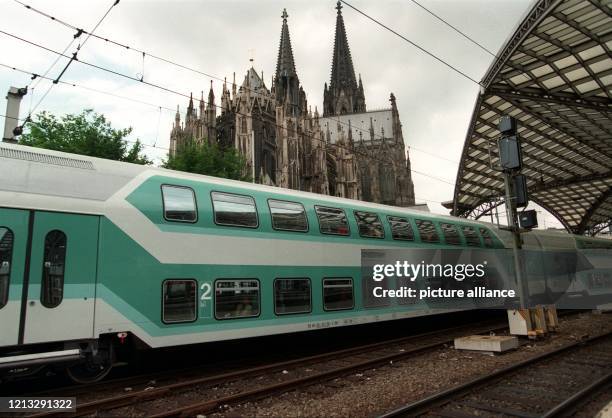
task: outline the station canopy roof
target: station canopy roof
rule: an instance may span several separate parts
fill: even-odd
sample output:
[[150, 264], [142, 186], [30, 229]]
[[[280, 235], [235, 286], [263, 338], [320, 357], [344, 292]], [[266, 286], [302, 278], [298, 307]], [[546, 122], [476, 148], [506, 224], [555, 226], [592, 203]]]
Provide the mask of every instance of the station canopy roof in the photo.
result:
[[481, 82], [481, 88], [466, 138], [456, 182], [452, 210], [453, 215], [477, 218], [501, 203], [504, 193], [503, 176], [495, 168], [498, 162], [497, 140], [499, 136], [497, 125], [502, 114], [517, 118], [522, 147], [523, 163], [522, 173], [527, 177], [530, 200], [548, 210], [571, 232], [580, 234], [597, 232], [609, 224], [612, 217], [612, 0], [538, 0], [502, 48]]

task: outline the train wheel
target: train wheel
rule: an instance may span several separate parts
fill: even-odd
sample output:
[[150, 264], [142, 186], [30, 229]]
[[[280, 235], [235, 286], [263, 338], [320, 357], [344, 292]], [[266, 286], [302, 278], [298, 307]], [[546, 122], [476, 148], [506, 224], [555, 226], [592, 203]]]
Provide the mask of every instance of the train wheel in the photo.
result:
[[109, 344], [107, 349], [98, 351], [95, 357], [93, 356], [88, 356], [87, 360], [83, 362], [75, 364], [66, 368], [66, 372], [69, 378], [75, 383], [82, 384], [94, 383], [103, 379], [107, 376], [113, 367], [114, 359], [114, 354], [113, 345]]

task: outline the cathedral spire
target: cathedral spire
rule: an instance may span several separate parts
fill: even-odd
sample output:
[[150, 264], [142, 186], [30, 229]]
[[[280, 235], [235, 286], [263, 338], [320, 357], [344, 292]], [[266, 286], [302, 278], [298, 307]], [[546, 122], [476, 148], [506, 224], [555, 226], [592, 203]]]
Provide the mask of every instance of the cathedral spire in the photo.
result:
[[342, 12], [341, 13], [342, 6], [340, 1], [338, 1], [336, 7], [337, 12], [330, 84], [324, 88], [324, 116], [352, 113], [366, 112], [362, 81], [360, 76], [358, 83], [355, 73]]
[[341, 10], [342, 6], [339, 0], [336, 7], [337, 13], [336, 26], [332, 67], [332, 71], [330, 87], [332, 89], [344, 86], [351, 88], [357, 88], [357, 83], [356, 78], [347, 37], [343, 18]]
[[288, 15], [285, 8], [281, 16], [283, 20], [279, 50], [276, 69], [276, 78], [283, 76], [289, 77], [294, 75], [297, 79], [297, 74], [295, 69], [295, 65], [287, 22]]
[[285, 114], [292, 117], [296, 117], [303, 112], [306, 112], [306, 106], [305, 93], [300, 89], [298, 76], [296, 72], [295, 65], [287, 22], [288, 15], [285, 8], [282, 14], [282, 26], [278, 57], [274, 82], [274, 91], [276, 98], [277, 105], [283, 106], [285, 110]]
[[214, 104], [215, 98], [213, 88], [213, 82], [211, 79], [210, 84], [211, 84], [208, 96], [208, 107], [210, 108], [215, 105]]

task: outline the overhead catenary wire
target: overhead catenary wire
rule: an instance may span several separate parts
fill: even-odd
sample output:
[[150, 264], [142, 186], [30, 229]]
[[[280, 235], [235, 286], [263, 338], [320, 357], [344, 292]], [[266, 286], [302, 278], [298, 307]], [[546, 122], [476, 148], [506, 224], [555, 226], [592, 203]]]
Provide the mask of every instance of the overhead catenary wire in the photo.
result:
[[426, 49], [418, 44], [412, 41], [406, 37], [383, 23], [379, 20], [371, 16], [347, 2], [346, 0], [339, 0], [344, 4], [363, 16], [395, 35], [434, 59], [453, 71], [458, 74], [477, 85], [481, 85], [478, 81], [468, 75], [464, 72], [455, 67], [436, 55], [430, 52]]
[[[112, 45], [141, 54], [142, 58], [142, 72], [138, 81], [144, 82], [144, 64], [146, 56], [177, 67], [214, 80], [226, 82], [226, 79], [180, 63], [153, 53], [104, 36], [88, 32], [76, 25], [45, 12], [19, 0], [13, 0], [17, 3], [23, 6], [30, 11], [41, 15], [49, 19], [54, 22], [73, 30], [87, 34], [89, 40], [89, 36]], [[432, 153], [411, 145], [409, 145], [407, 150], [412, 150], [426, 154], [436, 158], [450, 162], [459, 165], [458, 161], [452, 160]], [[357, 126], [352, 126], [352, 128], [363, 132], [370, 133], [368, 129], [361, 128]], [[351, 126], [347, 123], [338, 119], [334, 119], [335, 122], [345, 126]], [[374, 139], [383, 139], [381, 134], [374, 133]], [[243, 89], [254, 92], [256, 91], [248, 86], [242, 86]]]
[[[174, 113], [178, 111], [172, 108], [156, 104], [133, 98], [134, 97], [125, 96], [87, 86], [70, 81], [59, 80], [59, 84], [70, 86], [105, 95], [133, 102]], [[3, 67], [9, 69], [28, 75], [32, 75], [36, 74], [38, 78], [52, 82], [54, 79], [49, 77], [43, 76], [24, 69], [2, 63], [0, 63], [0, 67]], [[180, 112], [181, 114], [187, 112]]]
[[[469, 41], [494, 58], [499, 59], [500, 57], [489, 49], [484, 46], [480, 43], [450, 23], [448, 21], [420, 3], [416, 0], [410, 0], [417, 6], [424, 10], [438, 20]], [[526, 78], [528, 82], [530, 79], [527, 75], [523, 73], [524, 78]]]
[[[52, 83], [34, 106], [30, 108], [28, 116], [25, 120], [30, 120], [31, 116], [46, 98], [53, 88], [55, 84], [58, 84], [61, 78], [72, 62], [77, 59], [77, 55], [80, 50], [103, 21], [114, 7], [118, 4], [120, 0], [114, 0], [113, 4], [108, 9], [105, 13], [99, 20], [82, 44], [78, 45], [77, 49], [69, 59], [69, 61], [64, 68]], [[80, 36], [84, 31], [78, 28], [77, 31], [70, 43], [65, 48], [63, 52], [59, 54], [56, 59], [47, 70], [44, 74], [46, 77], [48, 74], [57, 63], [62, 56], [66, 57], [65, 53]]]
[[485, 52], [492, 56], [497, 58], [497, 55], [481, 44], [472, 38], [440, 16], [420, 3], [416, 0], [409, 0], [413, 3], [437, 19], [460, 35], [465, 38]]
[[[92, 35], [100, 25], [105, 19], [113, 8], [121, 1], [119, 0], [115, 0], [112, 5], [108, 8], [106, 12], [98, 21], [94, 27], [91, 31], [87, 33], [87, 37], [85, 39], [82, 43], [78, 45], [76, 51], [72, 55], [72, 56], [64, 68], [57, 77], [54, 81], [55, 85], [61, 78], [73, 61], [78, 60], [78, 54], [83, 46], [85, 45]], [[79, 29], [79, 34], [84, 30]]]

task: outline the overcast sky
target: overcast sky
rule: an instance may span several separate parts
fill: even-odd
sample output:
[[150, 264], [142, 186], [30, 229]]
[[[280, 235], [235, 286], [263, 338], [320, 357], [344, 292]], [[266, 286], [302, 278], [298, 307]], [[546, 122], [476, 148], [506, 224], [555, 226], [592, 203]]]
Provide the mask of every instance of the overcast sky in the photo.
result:
[[[334, 0], [285, 1], [271, 0], [177, 1], [121, 0], [95, 32], [100, 35], [172, 60], [216, 77], [231, 79], [234, 71], [240, 85], [253, 57], [255, 70], [263, 73], [268, 88], [275, 68], [280, 35], [282, 9], [286, 9], [297, 72], [311, 106], [322, 107], [323, 84], [329, 81], [336, 14]], [[403, 126], [404, 138], [409, 149], [417, 202], [427, 202], [433, 212], [448, 213], [438, 202], [452, 199], [457, 167], [478, 90], [477, 86], [402, 40], [345, 6], [343, 13], [355, 69], [362, 77], [368, 110], [387, 107], [390, 92], [395, 94]], [[105, 114], [116, 128], [133, 127], [132, 138], [159, 148], [146, 147], [146, 153], [158, 163], [166, 156], [174, 112], [165, 108], [185, 110], [188, 99], [73, 62], [61, 80], [146, 102], [151, 106], [75, 87], [56, 85], [37, 109], [60, 113], [77, 113], [88, 107]], [[492, 60], [491, 56], [454, 32], [409, 0], [355, 0], [351, 3], [477, 80], [481, 79]], [[531, 5], [533, 0], [419, 0], [422, 4], [465, 32], [492, 51], [497, 52]], [[144, 73], [144, 79], [199, 98], [202, 89], [207, 95], [211, 78], [145, 56], [144, 65], [142, 55], [92, 38], [81, 50], [78, 58], [136, 77]], [[73, 31], [26, 9], [12, 0], [0, 0], [0, 29], [60, 51], [72, 40]], [[114, 0], [62, 1], [22, 0], [28, 4], [86, 30], [91, 29]], [[42, 74], [55, 59], [55, 55], [0, 34], [0, 62]], [[5, 92], [9, 86], [26, 86], [30, 80], [28, 76], [0, 67], [0, 89]], [[22, 103], [21, 116], [25, 117], [32, 105], [37, 103], [50, 83], [41, 81]], [[54, 78], [66, 64], [61, 60], [48, 74]], [[213, 80], [215, 95], [219, 101], [222, 82]], [[547, 214], [544, 221], [551, 227], [554, 218]], [[4, 114], [6, 103], [3, 93], [0, 113]], [[67, 51], [74, 52], [76, 44]]]

